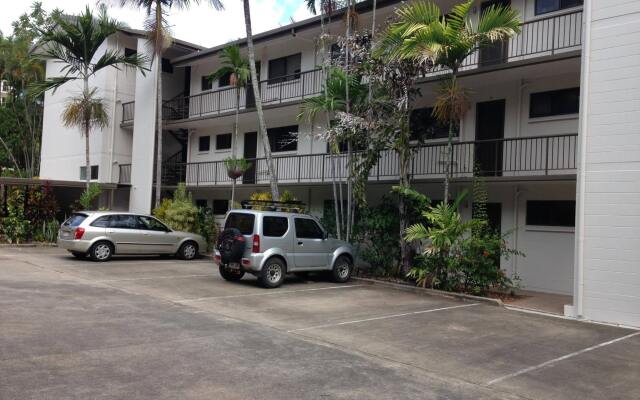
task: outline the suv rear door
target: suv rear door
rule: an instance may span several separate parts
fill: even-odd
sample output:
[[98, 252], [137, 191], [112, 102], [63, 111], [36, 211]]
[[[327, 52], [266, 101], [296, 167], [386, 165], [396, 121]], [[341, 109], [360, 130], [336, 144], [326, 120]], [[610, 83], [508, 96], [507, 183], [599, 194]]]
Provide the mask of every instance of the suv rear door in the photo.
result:
[[294, 256], [296, 268], [322, 268], [328, 266], [329, 262], [329, 255], [323, 230], [316, 221], [310, 218], [300, 217], [293, 217], [295, 229], [295, 251]]
[[[287, 258], [294, 262], [293, 255], [294, 244], [293, 241], [293, 229], [287, 216], [263, 215], [262, 220], [261, 251], [264, 252], [271, 248], [277, 248], [282, 250]], [[288, 266], [291, 267], [295, 268], [295, 266]]]

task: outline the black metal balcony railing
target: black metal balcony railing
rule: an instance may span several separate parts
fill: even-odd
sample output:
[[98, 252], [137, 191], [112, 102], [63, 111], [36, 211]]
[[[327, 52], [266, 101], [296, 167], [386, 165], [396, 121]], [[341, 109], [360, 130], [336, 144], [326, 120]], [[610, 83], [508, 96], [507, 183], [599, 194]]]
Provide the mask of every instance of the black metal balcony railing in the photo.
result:
[[[461, 69], [463, 71], [544, 56], [580, 49], [582, 44], [582, 10], [524, 22], [519, 34], [504, 42], [475, 52], [465, 60]], [[183, 96], [164, 102], [163, 115], [166, 120], [178, 120], [211, 115], [234, 111], [238, 101], [236, 89], [231, 87], [189, 96]], [[279, 104], [321, 94], [324, 78], [321, 70], [316, 69], [260, 82], [260, 91], [262, 102], [266, 105]], [[253, 90], [249, 87], [240, 90], [239, 105], [242, 110], [254, 108]], [[132, 122], [134, 114], [134, 106], [132, 102], [123, 104], [123, 123]], [[431, 72], [428, 76], [435, 76], [446, 73], [445, 68]]]
[[[470, 177], [475, 173], [485, 176], [494, 176], [517, 177], [563, 175], [576, 173], [577, 134], [558, 135], [457, 142], [453, 144], [452, 158], [448, 159], [445, 143], [420, 145], [415, 147], [410, 169], [413, 179], [436, 179], [444, 177], [449, 162], [453, 177], [459, 178]], [[334, 176], [340, 181], [347, 178], [347, 158], [345, 154], [334, 155], [318, 154], [283, 156], [274, 156], [274, 163], [279, 183], [322, 183], [331, 182]], [[231, 180], [227, 175], [226, 169], [223, 161], [189, 163], [164, 163], [162, 176], [164, 184], [169, 185], [185, 182], [191, 186], [231, 185]], [[399, 166], [398, 157], [394, 151], [389, 150], [382, 153], [377, 164], [370, 170], [369, 181], [392, 181], [398, 179]], [[269, 178], [266, 158], [249, 159], [253, 166], [250, 171], [238, 180], [238, 184], [268, 184]]]

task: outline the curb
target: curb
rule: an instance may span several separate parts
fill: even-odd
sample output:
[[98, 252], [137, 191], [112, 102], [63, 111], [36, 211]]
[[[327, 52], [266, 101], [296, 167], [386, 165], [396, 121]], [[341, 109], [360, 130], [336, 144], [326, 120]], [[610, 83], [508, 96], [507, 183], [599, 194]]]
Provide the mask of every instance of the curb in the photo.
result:
[[435, 289], [424, 288], [391, 282], [387, 282], [375, 279], [368, 278], [352, 277], [353, 280], [364, 282], [373, 285], [387, 287], [407, 291], [414, 293], [423, 295], [443, 297], [457, 300], [479, 302], [498, 307], [504, 307], [504, 303], [500, 299], [496, 299], [477, 296], [461, 293], [448, 292]]
[[58, 247], [57, 244], [53, 243], [22, 243], [18, 244], [0, 243], [0, 248], [26, 248], [47, 247]]

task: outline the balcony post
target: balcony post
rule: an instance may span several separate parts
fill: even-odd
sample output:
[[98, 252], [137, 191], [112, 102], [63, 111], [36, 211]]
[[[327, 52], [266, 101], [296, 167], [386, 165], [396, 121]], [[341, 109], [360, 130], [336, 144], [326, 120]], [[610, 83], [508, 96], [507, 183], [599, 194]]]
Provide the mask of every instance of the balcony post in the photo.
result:
[[551, 55], [554, 55], [555, 53], [555, 39], [556, 23], [556, 18], [560, 18], [559, 17], [555, 17], [553, 18], [552, 19], [552, 40]]
[[549, 165], [549, 138], [545, 138], [546, 143], [545, 158], [545, 175], [548, 175]]
[[298, 155], [297, 157], [298, 159], [298, 183], [300, 183], [301, 179], [301, 161], [302, 157]]
[[302, 82], [301, 87], [301, 98], [304, 99], [305, 93], [305, 81], [307, 74], [308, 73], [303, 73], [302, 75], [301, 73], [301, 78]]

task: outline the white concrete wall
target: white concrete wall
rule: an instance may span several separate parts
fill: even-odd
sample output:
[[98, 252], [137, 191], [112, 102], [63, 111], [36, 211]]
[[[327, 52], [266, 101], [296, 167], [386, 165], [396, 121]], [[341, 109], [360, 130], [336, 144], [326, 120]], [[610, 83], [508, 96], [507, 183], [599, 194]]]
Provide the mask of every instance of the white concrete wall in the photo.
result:
[[586, 34], [587, 39], [584, 51], [583, 78], [583, 119], [581, 128], [582, 154], [578, 180], [578, 206], [579, 234], [577, 240], [576, 284], [577, 314], [588, 319], [636, 326], [640, 326], [640, 99], [640, 60], [639, 54], [640, 32], [640, 2], [624, 0], [595, 1], [587, 0], [585, 5]]
[[[131, 185], [129, 207], [131, 212], [149, 213], [151, 209], [155, 146], [155, 118], [156, 102], [149, 99], [156, 99], [157, 91], [156, 79], [157, 69], [152, 67], [144, 77], [140, 71], [136, 75], [135, 102], [134, 127], [132, 150]], [[151, 54], [145, 39], [139, 38], [137, 47], [140, 54]]]

